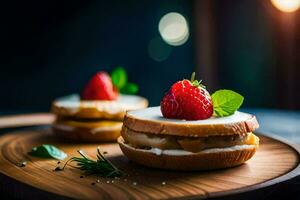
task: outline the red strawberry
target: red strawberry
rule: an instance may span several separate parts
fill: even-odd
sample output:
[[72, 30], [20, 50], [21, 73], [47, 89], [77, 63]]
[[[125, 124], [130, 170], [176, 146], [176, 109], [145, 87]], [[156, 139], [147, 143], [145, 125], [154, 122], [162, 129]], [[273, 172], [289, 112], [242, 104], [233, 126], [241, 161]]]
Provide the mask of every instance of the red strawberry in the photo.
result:
[[165, 95], [162, 100], [160, 105], [161, 107], [161, 111], [164, 117], [169, 118], [181, 119], [190, 120], [199, 120], [206, 119], [211, 117], [213, 113], [213, 106], [211, 98], [209, 94], [205, 88], [198, 81], [194, 81], [192, 77], [192, 82], [188, 80], [184, 80], [176, 82]]
[[98, 72], [94, 75], [92, 77], [89, 81], [84, 88], [83, 92], [81, 94], [81, 99], [86, 100], [114, 100], [118, 97], [118, 93], [117, 89], [113, 86], [110, 76], [105, 72], [101, 71], [102, 72]]

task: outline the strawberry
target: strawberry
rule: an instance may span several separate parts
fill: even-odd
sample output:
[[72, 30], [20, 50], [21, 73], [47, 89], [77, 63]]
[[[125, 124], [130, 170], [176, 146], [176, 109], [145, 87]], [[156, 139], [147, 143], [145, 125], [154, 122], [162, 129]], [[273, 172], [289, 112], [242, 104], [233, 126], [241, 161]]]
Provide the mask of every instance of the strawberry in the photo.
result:
[[161, 107], [161, 111], [164, 117], [169, 118], [191, 120], [201, 120], [206, 119], [211, 117], [213, 113], [213, 107], [212, 100], [210, 95], [201, 83], [201, 81], [194, 80], [194, 72], [191, 80], [186, 80], [179, 81], [172, 85], [172, 86], [163, 98], [160, 105]]
[[81, 94], [81, 99], [86, 100], [115, 100], [118, 96], [118, 90], [113, 86], [112, 81], [110, 77], [106, 72], [101, 71], [99, 72], [98, 72], [94, 75], [92, 77], [89, 81], [85, 86], [83, 91]]

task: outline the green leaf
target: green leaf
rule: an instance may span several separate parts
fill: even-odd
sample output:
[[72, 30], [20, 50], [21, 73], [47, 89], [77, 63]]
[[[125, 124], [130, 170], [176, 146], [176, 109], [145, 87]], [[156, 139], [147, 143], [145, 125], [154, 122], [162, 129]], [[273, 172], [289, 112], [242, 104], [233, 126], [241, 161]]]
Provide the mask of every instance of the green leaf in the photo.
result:
[[123, 88], [121, 88], [120, 92], [124, 94], [133, 94], [137, 93], [139, 89], [137, 85], [133, 83], [128, 82]]
[[214, 115], [219, 117], [228, 116], [234, 114], [235, 111], [239, 109], [243, 102], [244, 98], [243, 96], [233, 91], [229, 90], [219, 90], [212, 94], [212, 98], [214, 110]]
[[68, 155], [61, 150], [52, 145], [44, 144], [42, 145], [37, 147], [33, 147], [31, 151], [28, 154], [32, 156], [44, 158], [53, 158], [58, 160], [62, 160], [66, 158], [67, 156]]
[[127, 74], [124, 68], [120, 67], [118, 67], [114, 69], [111, 74], [111, 78], [114, 86], [116, 87], [120, 90], [121, 89], [126, 85], [127, 81]]

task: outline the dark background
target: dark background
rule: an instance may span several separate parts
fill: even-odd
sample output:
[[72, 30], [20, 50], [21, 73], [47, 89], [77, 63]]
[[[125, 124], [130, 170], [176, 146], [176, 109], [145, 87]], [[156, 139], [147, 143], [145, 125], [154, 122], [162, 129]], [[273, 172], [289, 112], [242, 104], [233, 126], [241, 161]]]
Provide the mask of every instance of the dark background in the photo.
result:
[[[220, 1], [214, 0], [184, 1], [140, 1], [134, 0], [120, 1], [64, 1], [44, 0], [46, 1], [8, 1], [1, 3], [0, 12], [1, 29], [0, 34], [1, 47], [0, 62], [0, 87], [1, 91], [0, 106], [0, 111], [47, 111], [53, 99], [60, 96], [80, 92], [84, 84], [94, 72], [101, 70], [111, 71], [115, 66], [123, 66], [128, 71], [130, 80], [137, 83], [140, 87], [139, 94], [148, 98], [151, 105], [158, 105], [163, 94], [170, 86], [174, 82], [183, 78], [189, 78], [190, 74], [196, 70], [199, 78], [203, 79], [206, 86], [211, 93], [216, 89], [227, 88], [237, 91], [245, 96], [244, 107], [259, 107], [300, 109], [299, 95], [300, 83], [298, 79], [300, 50], [299, 11], [292, 14], [285, 14], [275, 9], [269, 1], [251, 0], [232, 0]], [[190, 36], [186, 43], [180, 46], [169, 46], [171, 52], [168, 58], [162, 61], [156, 61], [149, 56], [148, 47], [150, 41], [154, 38], [159, 39], [158, 24], [161, 17], [169, 12], [179, 12], [185, 17], [189, 25]]]

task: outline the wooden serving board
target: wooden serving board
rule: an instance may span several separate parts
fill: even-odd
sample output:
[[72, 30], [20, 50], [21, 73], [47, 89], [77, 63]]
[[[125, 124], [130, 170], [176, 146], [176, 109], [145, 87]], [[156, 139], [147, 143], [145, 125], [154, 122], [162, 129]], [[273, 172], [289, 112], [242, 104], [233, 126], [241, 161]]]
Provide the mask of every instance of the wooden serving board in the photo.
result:
[[[253, 158], [241, 166], [229, 169], [201, 172], [183, 172], [153, 169], [141, 166], [130, 162], [122, 153], [117, 144], [112, 143], [108, 144], [79, 144], [65, 143], [55, 138], [49, 129], [41, 129], [37, 130], [29, 129], [21, 131], [7, 134], [0, 137], [0, 188], [6, 192], [10, 192], [14, 196], [21, 198], [54, 198], [59, 199], [68, 198], [91, 199], [187, 199], [225, 196], [252, 191], [258, 189], [268, 187], [286, 181], [299, 175], [299, 151], [293, 147], [274, 139], [260, 135], [261, 143], [260, 148]], [[35, 158], [26, 154], [33, 147], [41, 144], [53, 144], [65, 151], [69, 156], [73, 156], [77, 155], [76, 150], [81, 149], [94, 158], [96, 154], [96, 147], [99, 146], [104, 151], [109, 152], [105, 155], [117, 166], [128, 175], [119, 179], [99, 178], [101, 177], [91, 176], [80, 178], [83, 173], [79, 170], [68, 166], [64, 171], [54, 171], [57, 165], [57, 160]], [[16, 165], [27, 159], [27, 164], [24, 168]]]

